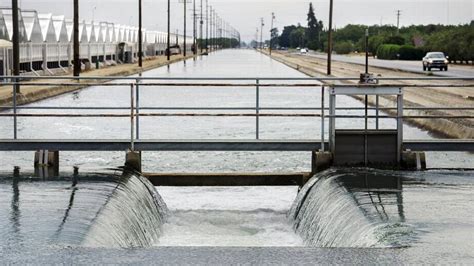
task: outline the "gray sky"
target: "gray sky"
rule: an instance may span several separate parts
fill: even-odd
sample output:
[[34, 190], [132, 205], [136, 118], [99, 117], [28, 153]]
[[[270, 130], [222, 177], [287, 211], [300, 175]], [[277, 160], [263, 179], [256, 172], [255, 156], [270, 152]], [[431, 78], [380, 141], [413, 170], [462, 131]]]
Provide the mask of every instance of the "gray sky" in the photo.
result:
[[[347, 24], [396, 24], [396, 9], [402, 10], [400, 25], [421, 24], [459, 24], [468, 23], [473, 20], [474, 8], [474, 0], [360, 0], [334, 0], [334, 23], [336, 27], [341, 27]], [[254, 40], [260, 17], [264, 17], [265, 21], [264, 34], [269, 35], [271, 12], [275, 12], [276, 16], [275, 26], [281, 30], [283, 26], [297, 23], [306, 24], [306, 15], [310, 1], [296, 0], [209, 0], [209, 4], [215, 8], [218, 14], [241, 32], [243, 41]], [[81, 19], [112, 22], [116, 23], [137, 25], [137, 6], [138, 0], [80, 0]], [[144, 16], [144, 28], [166, 31], [166, 0], [143, 0]], [[40, 12], [45, 13], [63, 14], [72, 17], [72, 0], [18, 0], [22, 9], [35, 9]], [[179, 0], [171, 0], [172, 30], [178, 29], [182, 33], [183, 25], [183, 4], [179, 4]], [[315, 9], [316, 17], [322, 20], [327, 27], [329, 0], [317, 0], [313, 2]], [[188, 32], [192, 34], [192, 11], [189, 12]], [[0, 6], [10, 6], [11, 0], [1, 0]], [[197, 9], [201, 0], [196, 0]], [[188, 7], [192, 8], [191, 2]]]

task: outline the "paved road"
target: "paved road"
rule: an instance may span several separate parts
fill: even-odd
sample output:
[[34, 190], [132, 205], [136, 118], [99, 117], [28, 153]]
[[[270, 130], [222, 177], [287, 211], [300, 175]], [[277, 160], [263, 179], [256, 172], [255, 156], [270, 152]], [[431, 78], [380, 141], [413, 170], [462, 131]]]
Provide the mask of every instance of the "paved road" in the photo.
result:
[[[410, 72], [417, 73], [427, 73], [422, 71], [422, 66], [421, 61], [411, 61], [389, 60], [382, 60], [371, 58], [369, 58], [369, 66], [374, 66], [393, 69]], [[435, 76], [448, 77], [474, 77], [474, 66], [466, 66], [450, 65], [447, 72], [434, 69], [432, 71]], [[365, 57], [361, 56], [332, 55], [332, 59], [335, 61], [339, 61], [349, 63], [361, 64], [365, 65]], [[306, 55], [323, 59], [327, 59], [327, 55], [325, 54], [311, 52]]]

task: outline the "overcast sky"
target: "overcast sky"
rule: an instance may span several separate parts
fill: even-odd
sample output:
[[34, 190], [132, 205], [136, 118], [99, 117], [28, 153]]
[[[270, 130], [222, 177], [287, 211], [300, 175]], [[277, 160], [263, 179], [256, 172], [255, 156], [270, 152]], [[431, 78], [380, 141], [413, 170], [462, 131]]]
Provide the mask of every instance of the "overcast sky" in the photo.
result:
[[[334, 0], [334, 23], [336, 27], [341, 27], [347, 24], [396, 24], [396, 10], [401, 10], [400, 25], [418, 24], [459, 24], [468, 23], [473, 20], [474, 8], [473, 0], [352, 0]], [[265, 22], [264, 33], [269, 35], [271, 12], [275, 12], [276, 17], [275, 26], [281, 28], [286, 25], [300, 23], [305, 26], [309, 1], [297, 0], [208, 0], [210, 5], [214, 7], [219, 15], [240, 31], [244, 42], [255, 38], [260, 17], [264, 17]], [[138, 14], [137, 7], [138, 0], [80, 0], [80, 19], [112, 22], [116, 23], [137, 25]], [[143, 22], [145, 28], [166, 31], [166, 0], [143, 0], [144, 17]], [[72, 0], [19, 0], [21, 9], [34, 9], [42, 13], [64, 14], [68, 17], [72, 17]], [[172, 20], [171, 27], [174, 32], [177, 28], [181, 33], [183, 28], [183, 4], [178, 3], [183, 0], [171, 0], [171, 8]], [[315, 9], [316, 17], [324, 22], [327, 27], [329, 0], [317, 0], [313, 2]], [[188, 26], [188, 32], [192, 34], [192, 10], [190, 9]], [[11, 0], [1, 0], [0, 5], [10, 7]], [[199, 10], [201, 0], [196, 0], [196, 5]], [[192, 9], [192, 0], [188, 0], [188, 6]], [[206, 0], [202, 0], [204, 7]]]

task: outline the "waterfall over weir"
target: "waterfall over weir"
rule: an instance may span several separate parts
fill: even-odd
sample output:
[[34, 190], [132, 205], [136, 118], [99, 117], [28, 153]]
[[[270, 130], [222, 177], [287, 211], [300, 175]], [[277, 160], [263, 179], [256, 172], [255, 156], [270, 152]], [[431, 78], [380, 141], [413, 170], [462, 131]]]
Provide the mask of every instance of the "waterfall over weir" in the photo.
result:
[[8, 176], [4, 177], [0, 176], [0, 251], [4, 248], [14, 250], [33, 250], [50, 246], [78, 246], [115, 248], [148, 247], [156, 244], [161, 233], [161, 228], [168, 213], [168, 209], [160, 196], [150, 182], [145, 178], [133, 172], [121, 171], [118, 175], [114, 173], [58, 178], [47, 180], [40, 179], [29, 176], [14, 177]]
[[99, 212], [93, 223], [82, 244], [85, 246], [100, 247], [148, 247], [157, 242], [161, 232], [161, 227], [167, 214], [167, 208], [164, 202], [151, 183], [146, 179], [140, 175], [125, 171], [107, 202]]
[[320, 247], [351, 247], [356, 248], [379, 247], [394, 247], [405, 246], [411, 234], [411, 228], [403, 223], [404, 218], [400, 178], [375, 172], [377, 170], [345, 169], [340, 170], [329, 170], [318, 174], [305, 185], [299, 193], [289, 213], [289, 217], [294, 221], [294, 228], [303, 238], [308, 245]]

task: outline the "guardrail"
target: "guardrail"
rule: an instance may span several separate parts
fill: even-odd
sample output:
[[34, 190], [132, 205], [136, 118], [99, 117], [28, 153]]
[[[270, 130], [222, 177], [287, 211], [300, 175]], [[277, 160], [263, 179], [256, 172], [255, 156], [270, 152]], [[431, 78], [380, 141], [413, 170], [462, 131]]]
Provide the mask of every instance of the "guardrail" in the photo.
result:
[[[328, 87], [378, 87], [382, 86], [406, 88], [415, 87], [463, 87], [470, 88], [474, 87], [474, 78], [470, 77], [460, 78], [439, 77], [407, 78], [377, 78], [382, 83], [377, 85], [365, 84], [346, 84], [350, 81], [359, 81], [359, 78], [183, 78], [159, 77], [38, 77], [33, 81], [29, 81], [24, 77], [5, 76], [0, 77], [8, 80], [4, 85], [12, 85], [12, 105], [6, 106], [0, 106], [0, 109], [11, 109], [13, 113], [0, 113], [0, 117], [13, 117], [13, 140], [18, 140], [18, 117], [130, 117], [130, 148], [134, 150], [135, 141], [140, 140], [140, 117], [255, 117], [255, 139], [260, 140], [260, 117], [311, 117], [320, 118], [321, 126], [321, 146], [324, 148], [326, 142], [324, 128], [326, 119], [337, 118], [353, 119], [357, 118], [370, 119], [375, 119], [377, 127], [379, 119], [446, 119], [474, 119], [474, 115], [400, 115], [380, 114], [380, 112], [387, 112], [396, 111], [398, 108], [381, 107], [377, 96], [375, 107], [339, 107], [335, 110], [365, 110], [365, 115], [330, 115], [325, 113], [330, 109], [325, 104], [325, 92]], [[17, 86], [47, 86], [70, 87], [102, 86], [125, 86], [130, 88], [130, 105], [115, 107], [94, 106], [76, 107], [41, 106], [36, 107], [26, 106], [19, 106], [17, 102]], [[187, 88], [194, 87], [198, 88], [207, 87], [236, 88], [251, 89], [255, 90], [255, 105], [251, 107], [162, 107], [158, 106], [144, 107], [140, 106], [141, 87], [164, 87]], [[313, 88], [321, 97], [320, 105], [313, 107], [261, 107], [261, 90], [268, 88], [291, 88], [306, 87]], [[121, 110], [129, 112], [117, 114], [97, 113], [72, 113], [19, 113], [18, 110], [75, 110], [79, 111], [88, 110]], [[404, 107], [404, 110], [431, 111], [461, 110], [468, 111], [474, 110], [474, 106], [452, 107], [438, 106], [440, 107]], [[467, 81], [461, 84], [403, 84], [398, 81]], [[303, 113], [265, 113], [261, 111], [299, 111]], [[217, 111], [248, 111], [244, 113], [214, 113]], [[210, 113], [183, 113], [183, 111], [213, 111]], [[367, 110], [375, 110], [375, 115], [368, 115]], [[145, 111], [168, 111], [165, 113], [154, 113]], [[306, 113], [309, 111], [318, 111], [318, 113]]]

